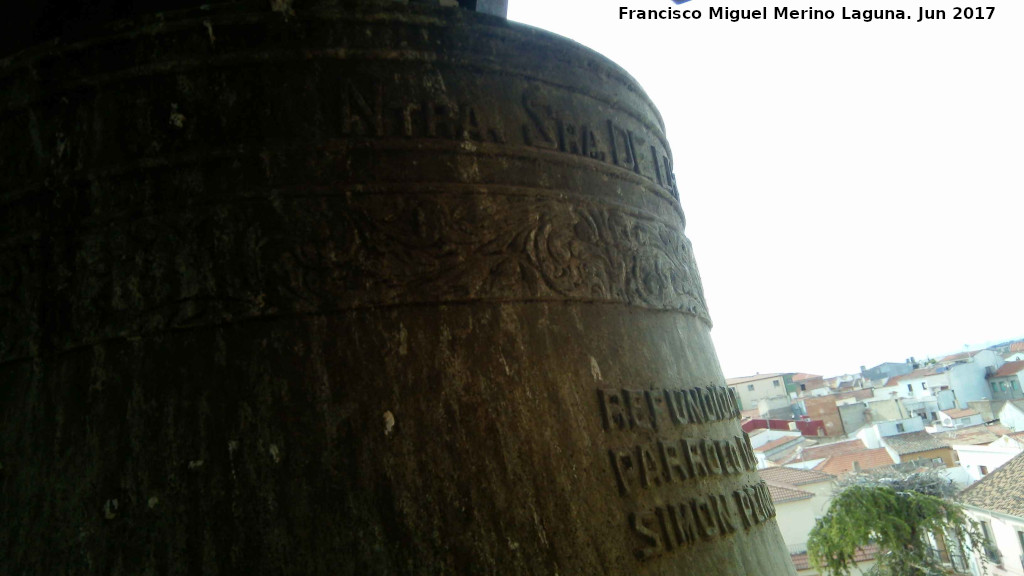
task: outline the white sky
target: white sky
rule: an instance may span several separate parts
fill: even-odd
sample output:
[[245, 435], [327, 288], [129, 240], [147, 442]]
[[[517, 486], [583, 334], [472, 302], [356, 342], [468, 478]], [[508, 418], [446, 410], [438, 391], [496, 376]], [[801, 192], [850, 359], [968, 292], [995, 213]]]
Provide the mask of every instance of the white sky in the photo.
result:
[[[714, 325], [712, 335], [726, 377], [790, 370], [831, 376], [884, 362], [956, 352], [1024, 335], [1024, 60], [1024, 2], [997, 1], [993, 20], [952, 20], [954, 2], [927, 0], [925, 9], [945, 9], [948, 20], [917, 23], [918, 4], [894, 0], [864, 3], [824, 1], [798, 5], [693, 0], [677, 8], [702, 10], [703, 20], [631, 21], [618, 19], [620, 5], [636, 9], [675, 7], [669, 0], [510, 0], [509, 17], [572, 38], [612, 59], [637, 78], [663, 114], [673, 152], [682, 203]], [[835, 9], [835, 20], [729, 22], [708, 19], [711, 6]], [[840, 19], [842, 9], [905, 8], [912, 20], [866, 22]]]

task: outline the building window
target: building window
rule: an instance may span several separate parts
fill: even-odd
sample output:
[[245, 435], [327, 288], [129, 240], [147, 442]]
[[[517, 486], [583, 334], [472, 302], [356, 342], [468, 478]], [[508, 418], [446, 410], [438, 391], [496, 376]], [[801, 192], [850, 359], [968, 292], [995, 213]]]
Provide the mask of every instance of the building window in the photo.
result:
[[926, 387], [925, 384], [927, 383], [923, 382], [921, 384], [921, 388], [923, 391]]
[[897, 432], [904, 432], [905, 430], [905, 428], [903, 424], [902, 423], [898, 423], [897, 422], [896, 427]]
[[779, 387], [780, 385], [780, 384], [779, 380], [773, 380], [773, 387]]
[[980, 473], [983, 477], [984, 476], [988, 474], [988, 467], [983, 465], [981, 465], [980, 467], [979, 465]]
[[935, 412], [931, 412], [931, 420], [933, 421], [937, 420], [937, 413]]
[[981, 521], [979, 523], [984, 539], [984, 547], [989, 560], [995, 564], [999, 564], [1001, 560], [999, 551], [993, 540], [991, 524], [987, 521]]
[[754, 391], [755, 388], [753, 384], [749, 384], [747, 387], [747, 390], [750, 391]]
[[802, 391], [806, 391], [806, 385], [804, 384], [800, 384], [800, 390]]
[[913, 389], [912, 384], [908, 383], [907, 386], [908, 392], [913, 393]]
[[1022, 553], [1023, 556], [1024, 554], [1024, 531], [1018, 529], [1017, 534]]

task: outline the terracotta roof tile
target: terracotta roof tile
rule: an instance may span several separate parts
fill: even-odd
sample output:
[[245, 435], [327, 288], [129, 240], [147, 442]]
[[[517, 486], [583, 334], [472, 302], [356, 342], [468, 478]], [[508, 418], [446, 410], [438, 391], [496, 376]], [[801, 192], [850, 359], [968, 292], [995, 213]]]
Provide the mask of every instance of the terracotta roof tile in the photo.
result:
[[799, 442], [803, 440], [801, 436], [788, 436], [780, 438], [768, 442], [760, 447], [754, 449], [755, 452], [766, 452], [793, 442]]
[[730, 378], [726, 378], [726, 385], [734, 385], [766, 379], [777, 378], [784, 376], [784, 373], [770, 373], [768, 374], [761, 374], [749, 376]]
[[962, 352], [949, 355], [942, 358], [937, 361], [939, 362], [953, 362], [971, 359], [975, 355], [981, 351], [979, 349], [974, 351]]
[[898, 385], [899, 381], [899, 376], [896, 376], [889, 378], [886, 382], [882, 387], [893, 387]]
[[906, 374], [894, 377], [894, 380], [899, 381], [910, 380], [939, 374], [947, 371], [947, 367], [935, 366], [931, 366], [931, 367], [919, 369]]
[[996, 424], [989, 425], [981, 424], [950, 431], [933, 434], [933, 437], [942, 441], [951, 446], [956, 445], [987, 445], [1004, 435], [1008, 434], [1010, 430], [1004, 426]]
[[947, 447], [948, 443], [940, 439], [934, 437], [926, 431], [919, 431], [885, 437], [881, 440], [898, 454], [902, 456], [924, 451], [940, 449]]
[[865, 388], [832, 393], [820, 396], [814, 396], [806, 397], [801, 400], [809, 414], [813, 411], [818, 412], [838, 412], [837, 402], [849, 399], [865, 400], [873, 397], [874, 393], [872, 388]]
[[941, 412], [949, 416], [950, 418], [955, 419], [979, 415], [980, 413], [976, 410], [968, 408], [969, 409], [956, 409], [942, 410]]
[[962, 503], [980, 508], [1013, 516], [1024, 519], [1024, 454], [1023, 452], [960, 493], [959, 499]]
[[780, 466], [762, 469], [758, 471], [761, 477], [767, 482], [771, 482], [795, 486], [829, 481], [834, 480], [835, 477], [829, 474], [814, 470], [810, 470]]
[[1012, 362], [1008, 362], [1004, 364], [994, 373], [987, 378], [989, 379], [1007, 377], [1016, 375], [1022, 371], [1024, 371], [1024, 361], [1014, 361]]
[[895, 464], [888, 452], [883, 448], [877, 449], [867, 449], [854, 453], [848, 453], [832, 456], [815, 466], [815, 470], [838, 476], [846, 474], [854, 470], [855, 461], [861, 470], [869, 470]]
[[803, 570], [807, 570], [811, 568], [811, 566], [808, 555], [806, 552], [801, 554], [791, 554], [791, 558], [795, 567], [797, 571]]
[[802, 399], [804, 406], [810, 415], [814, 411], [824, 411], [837, 410], [836, 405], [837, 400], [841, 400], [838, 395], [831, 394], [827, 395], [814, 397], [807, 397]]
[[812, 460], [842, 454], [861, 452], [867, 449], [863, 442], [858, 439], [856, 440], [846, 441], [814, 446], [805, 446], [803, 453], [803, 460]]
[[[854, 561], [857, 563], [870, 561], [874, 560], [879, 550], [877, 545], [873, 544], [866, 547], [858, 548], [854, 555]], [[811, 568], [810, 562], [807, 553], [800, 554], [791, 554], [791, 558], [797, 570], [807, 570]]]
[[768, 462], [769, 466], [785, 466], [794, 463], [803, 462], [802, 453], [803, 445], [793, 445], [793, 446], [782, 451], [775, 453]]
[[993, 433], [1000, 436], [1007, 435], [1011, 435], [1013, 431], [1009, 428], [1001, 424], [987, 424], [987, 429]]
[[806, 491], [800, 490], [791, 486], [788, 486], [766, 482], [772, 501], [777, 504], [782, 503], [813, 498], [814, 494]]
[[872, 398], [874, 394], [872, 388], [863, 388], [865, 389], [856, 390], [843, 394], [844, 397], [852, 397], [861, 400]]

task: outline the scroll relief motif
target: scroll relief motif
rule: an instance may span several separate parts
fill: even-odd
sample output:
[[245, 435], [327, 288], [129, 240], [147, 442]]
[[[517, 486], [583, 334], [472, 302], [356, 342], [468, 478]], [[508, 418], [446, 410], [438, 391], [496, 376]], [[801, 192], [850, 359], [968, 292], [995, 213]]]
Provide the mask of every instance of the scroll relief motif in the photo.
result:
[[[709, 321], [701, 286], [688, 241], [677, 225], [643, 213], [597, 203], [487, 194], [419, 194], [413, 196], [369, 195], [295, 198], [278, 203], [251, 203], [201, 208], [188, 213], [168, 212], [139, 219], [114, 235], [100, 229], [82, 238], [79, 256], [59, 257], [49, 265], [69, 271], [66, 287], [54, 297], [75, 299], [65, 302], [67, 329], [55, 345], [60, 348], [117, 335], [235, 321], [243, 318], [293, 312], [311, 313], [374, 306], [445, 302], [559, 300], [619, 303], [647, 308], [682, 311]], [[6, 290], [0, 292], [0, 311], [10, 318], [16, 299]]]
[[293, 205], [292, 223], [317, 222], [312, 228], [291, 225], [311, 236], [267, 245], [292, 246], [277, 260], [291, 279], [287, 284], [299, 300], [344, 305], [336, 299], [343, 293], [348, 305], [410, 301], [560, 299], [616, 302], [653, 308], [685, 311], [708, 320], [705, 302], [689, 243], [678, 227], [646, 215], [600, 205], [488, 197], [473, 201], [459, 198], [420, 196], [339, 206], [331, 201]]

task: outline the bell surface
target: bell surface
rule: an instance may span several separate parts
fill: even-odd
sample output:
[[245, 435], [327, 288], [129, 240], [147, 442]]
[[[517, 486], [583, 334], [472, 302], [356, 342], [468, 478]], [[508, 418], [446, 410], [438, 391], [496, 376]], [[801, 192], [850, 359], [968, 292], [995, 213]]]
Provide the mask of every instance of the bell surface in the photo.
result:
[[661, 116], [633, 78], [607, 59], [571, 41], [488, 14], [436, 3], [261, 2], [133, 4], [42, 3], [34, 21], [9, 35], [0, 67], [0, 503], [0, 574], [577, 575], [795, 575], [774, 519], [775, 511], [712, 346], [708, 313], [689, 241]]

